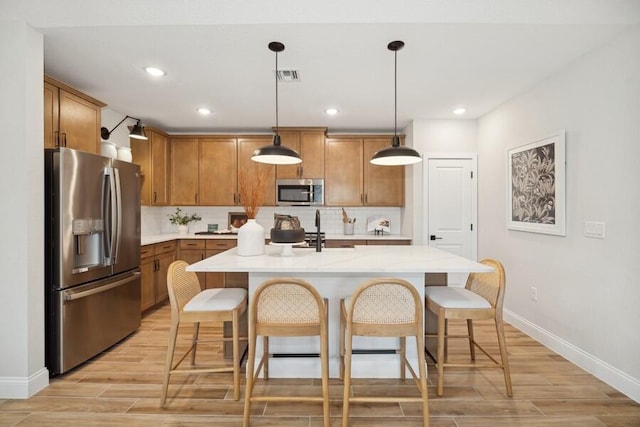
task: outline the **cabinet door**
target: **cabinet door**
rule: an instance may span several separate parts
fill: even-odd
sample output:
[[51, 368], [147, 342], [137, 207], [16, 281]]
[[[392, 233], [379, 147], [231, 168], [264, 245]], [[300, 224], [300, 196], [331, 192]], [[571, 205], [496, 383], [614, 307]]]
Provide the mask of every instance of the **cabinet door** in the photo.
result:
[[55, 86], [47, 82], [44, 82], [44, 148], [55, 148], [57, 145], [57, 141], [59, 118], [59, 106], [58, 87]]
[[383, 138], [377, 139], [364, 139], [364, 205], [373, 206], [404, 206], [404, 166], [386, 166], [374, 165], [369, 162], [374, 153], [391, 145], [391, 139]]
[[[206, 288], [225, 288], [225, 273], [221, 272], [210, 272], [205, 274], [206, 278]], [[205, 255], [207, 258], [216, 255], [225, 251], [224, 249], [222, 250], [206, 249]]]
[[232, 206], [236, 204], [237, 198], [237, 151], [235, 138], [229, 139], [200, 139], [199, 190], [199, 205], [224, 206]]
[[[281, 137], [281, 144], [298, 152], [302, 156], [300, 145], [300, 133], [297, 131], [281, 131], [279, 133]], [[277, 165], [277, 178], [301, 178], [301, 164], [296, 164], [294, 165]], [[303, 161], [304, 163], [304, 156]]]
[[169, 266], [175, 259], [175, 252], [168, 252], [156, 256], [157, 268], [154, 278], [155, 302], [165, 301], [168, 297], [167, 282], [167, 275]]
[[329, 206], [361, 206], [363, 203], [363, 182], [362, 178], [363, 168], [363, 156], [362, 139], [327, 139], [325, 146], [325, 204]]
[[[170, 146], [168, 138], [164, 135], [154, 132], [150, 132], [150, 136], [151, 156], [151, 173], [150, 196], [152, 205], [169, 205], [170, 201], [170, 187], [169, 183], [170, 179]], [[149, 141], [140, 141], [144, 143]]]
[[300, 131], [300, 153], [303, 160], [302, 164], [300, 165], [301, 173], [301, 177], [317, 179], [324, 178], [325, 154], [325, 133], [324, 129], [319, 131]]
[[[263, 205], [268, 206], [275, 206], [275, 165], [269, 165], [255, 162], [251, 160], [251, 156], [256, 149], [266, 145], [272, 144], [272, 137], [265, 137], [263, 138], [242, 138], [238, 139], [238, 174], [246, 173], [250, 176], [260, 169], [264, 170], [266, 174], [266, 181], [264, 193], [264, 200]], [[238, 204], [242, 205], [242, 200]]]
[[198, 139], [175, 139], [171, 141], [171, 197], [173, 205], [198, 205], [198, 178], [199, 150]]
[[132, 161], [140, 166], [141, 184], [141, 191], [140, 195], [141, 201], [141, 205], [146, 206], [150, 206], [154, 198], [152, 192], [152, 184], [153, 178], [152, 173], [151, 146], [153, 142], [153, 135], [148, 131], [144, 131], [149, 139], [148, 141], [130, 138], [130, 145], [132, 152]]
[[96, 153], [100, 153], [100, 137], [101, 109], [96, 105], [80, 97], [61, 89], [59, 91], [59, 128], [61, 145], [71, 148], [87, 152]]
[[[204, 259], [205, 251], [201, 249], [180, 249], [180, 259], [183, 260], [189, 264], [194, 264], [192, 263], [198, 262]], [[205, 289], [206, 285], [206, 274], [203, 272], [197, 272], [197, 274], [201, 289]]]
[[154, 274], [154, 270], [156, 266], [155, 260], [153, 256], [141, 259], [140, 270], [141, 268], [141, 312], [151, 307], [155, 304]]

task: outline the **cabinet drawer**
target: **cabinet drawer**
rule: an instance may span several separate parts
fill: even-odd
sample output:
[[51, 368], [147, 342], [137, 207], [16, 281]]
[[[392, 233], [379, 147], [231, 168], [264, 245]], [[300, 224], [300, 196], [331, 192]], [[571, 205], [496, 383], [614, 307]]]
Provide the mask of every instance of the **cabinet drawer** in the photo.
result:
[[367, 245], [410, 245], [412, 241], [408, 240], [399, 240], [401, 239], [396, 240], [380, 239], [378, 240], [367, 240]]
[[325, 246], [328, 248], [352, 248], [357, 245], [360, 246], [368, 244], [366, 240], [326, 240]]
[[175, 251], [176, 247], [176, 245], [175, 241], [171, 241], [167, 242], [159, 243], [155, 244], [155, 253], [156, 255], [164, 253], [169, 252]]
[[206, 240], [196, 239], [182, 239], [179, 244], [179, 248], [182, 249], [205, 249]]
[[155, 252], [154, 249], [154, 245], [146, 245], [141, 247], [140, 251], [140, 255], [141, 259], [149, 258], [154, 256]]
[[206, 249], [214, 249], [225, 250], [233, 248], [237, 245], [237, 239], [211, 239], [206, 241]]

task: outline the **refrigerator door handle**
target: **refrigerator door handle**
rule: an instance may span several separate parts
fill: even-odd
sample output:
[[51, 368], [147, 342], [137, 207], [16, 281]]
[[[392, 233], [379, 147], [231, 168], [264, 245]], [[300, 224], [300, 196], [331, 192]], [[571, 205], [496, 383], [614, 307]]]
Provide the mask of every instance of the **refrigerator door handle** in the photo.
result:
[[116, 201], [114, 213], [115, 219], [114, 236], [112, 250], [112, 263], [116, 265], [119, 254], [121, 240], [122, 228], [122, 197], [120, 176], [118, 168], [113, 168], [114, 181], [115, 189], [115, 199]]
[[78, 292], [68, 291], [64, 291], [64, 301], [72, 301], [76, 300], [100, 293], [104, 292], [111, 289], [127, 284], [137, 279], [142, 274], [139, 272], [134, 272], [132, 275], [124, 279], [111, 283], [107, 285], [98, 287], [85, 291]]
[[114, 264], [114, 255], [116, 241], [117, 225], [117, 200], [114, 168], [106, 167], [104, 172], [106, 184], [106, 189], [104, 193], [104, 218], [106, 226], [105, 241], [105, 265], [109, 266]]

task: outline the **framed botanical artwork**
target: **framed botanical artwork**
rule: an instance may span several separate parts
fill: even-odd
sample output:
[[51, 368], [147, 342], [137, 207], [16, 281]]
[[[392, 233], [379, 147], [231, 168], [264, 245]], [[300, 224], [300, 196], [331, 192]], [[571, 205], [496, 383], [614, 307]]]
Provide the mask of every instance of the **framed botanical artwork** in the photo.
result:
[[565, 130], [561, 129], [524, 145], [509, 149], [507, 153], [508, 194], [507, 199], [507, 229], [565, 236]]

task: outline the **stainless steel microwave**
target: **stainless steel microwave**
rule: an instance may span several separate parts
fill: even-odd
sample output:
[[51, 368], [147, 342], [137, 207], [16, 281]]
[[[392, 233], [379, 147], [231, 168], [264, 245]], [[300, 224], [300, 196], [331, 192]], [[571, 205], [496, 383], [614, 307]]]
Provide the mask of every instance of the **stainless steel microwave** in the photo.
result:
[[276, 205], [281, 206], [307, 206], [324, 205], [324, 179], [276, 179]]

